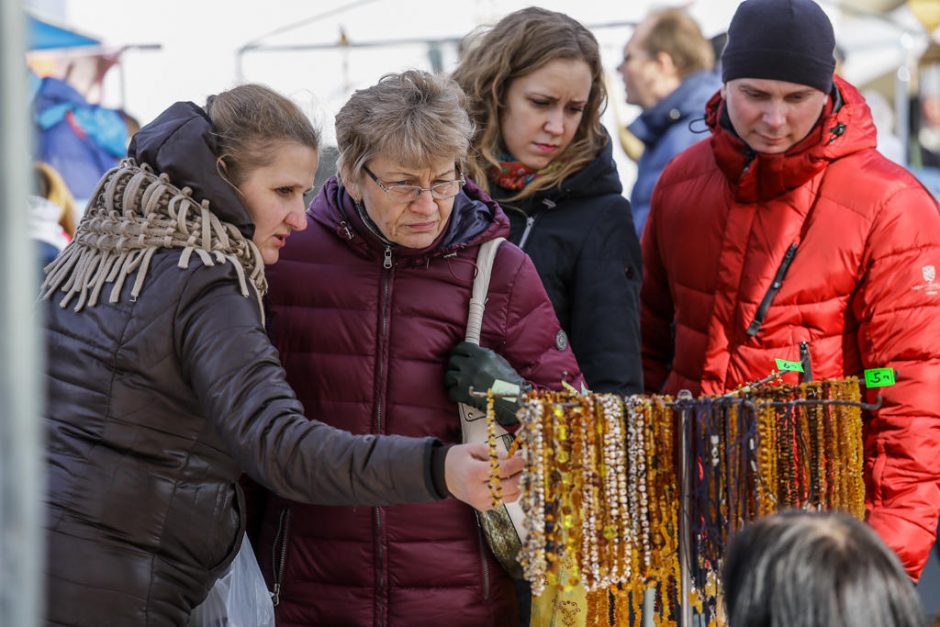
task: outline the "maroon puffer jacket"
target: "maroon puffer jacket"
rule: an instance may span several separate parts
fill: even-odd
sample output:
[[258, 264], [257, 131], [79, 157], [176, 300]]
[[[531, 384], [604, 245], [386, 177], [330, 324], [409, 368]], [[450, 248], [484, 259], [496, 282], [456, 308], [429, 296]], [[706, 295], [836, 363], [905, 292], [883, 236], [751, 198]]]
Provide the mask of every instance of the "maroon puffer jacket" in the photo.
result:
[[[461, 434], [456, 405], [448, 399], [443, 382], [448, 351], [464, 337], [476, 255], [481, 242], [508, 234], [508, 220], [499, 207], [472, 184], [458, 198], [447, 229], [430, 249], [418, 251], [384, 246], [365, 226], [342, 188], [332, 178], [311, 206], [307, 230], [293, 235], [269, 277], [270, 332], [292, 384], [309, 415], [355, 433], [386, 433], [433, 436], [445, 442], [460, 442]], [[278, 621], [280, 625], [481, 625], [515, 624], [515, 601], [510, 580], [486, 547], [472, 508], [454, 499], [408, 507], [313, 507], [270, 498], [267, 504], [257, 550], [270, 583], [279, 585]], [[580, 386], [581, 375], [531, 260], [515, 246], [505, 241], [496, 256], [480, 343], [502, 354], [523, 377], [540, 387], [559, 388], [564, 378]]]
[[[936, 202], [910, 174], [875, 151], [876, 133], [867, 105], [856, 89], [836, 76], [841, 101], [830, 103], [809, 136], [783, 154], [751, 153], [722, 120], [723, 101], [717, 95], [708, 105], [707, 120], [713, 136], [680, 154], [666, 168], [653, 194], [653, 207], [644, 236], [644, 280], [642, 298], [644, 380], [651, 391], [721, 393], [771, 373], [777, 358], [799, 362], [801, 342], [808, 342], [815, 379], [860, 375], [865, 368], [886, 367], [898, 370], [898, 385], [880, 389], [885, 403], [865, 423], [867, 520], [901, 559], [913, 579], [918, 577], [933, 545], [940, 504], [940, 286], [935, 273], [940, 264], [940, 216]], [[774, 277], [785, 264], [789, 266], [780, 282]], [[873, 401], [878, 390], [867, 390], [868, 401]]]

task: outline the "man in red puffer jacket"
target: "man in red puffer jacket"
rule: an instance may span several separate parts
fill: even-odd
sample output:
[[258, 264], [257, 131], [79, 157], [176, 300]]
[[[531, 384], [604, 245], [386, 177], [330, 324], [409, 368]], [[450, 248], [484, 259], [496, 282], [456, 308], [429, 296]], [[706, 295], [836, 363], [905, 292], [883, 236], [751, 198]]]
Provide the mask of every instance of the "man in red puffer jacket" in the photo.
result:
[[[644, 378], [649, 391], [673, 393], [686, 387], [695, 393], [719, 394], [772, 372], [776, 359], [801, 360], [801, 345], [807, 346], [815, 379], [859, 375], [867, 368], [888, 367], [898, 371], [897, 385], [880, 389], [885, 401], [865, 424], [865, 467], [867, 520], [897, 553], [913, 580], [918, 578], [934, 542], [940, 505], [940, 344], [940, 216], [936, 202], [911, 175], [876, 152], [876, 132], [866, 103], [854, 87], [833, 74], [834, 34], [828, 18], [812, 0], [748, 0], [740, 5], [729, 27], [729, 41], [722, 57], [724, 87], [708, 102], [706, 114], [712, 137], [680, 154], [665, 170], [654, 192], [651, 213], [643, 242], [645, 275], [642, 296]], [[868, 390], [869, 402], [880, 390]]]

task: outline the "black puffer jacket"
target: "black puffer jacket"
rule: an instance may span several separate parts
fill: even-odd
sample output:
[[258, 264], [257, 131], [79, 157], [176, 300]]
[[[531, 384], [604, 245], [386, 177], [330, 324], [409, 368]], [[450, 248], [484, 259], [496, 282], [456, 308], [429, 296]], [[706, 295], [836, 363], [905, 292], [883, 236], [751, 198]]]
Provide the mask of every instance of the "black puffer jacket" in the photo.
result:
[[521, 200], [507, 201], [511, 193], [493, 185], [493, 194], [511, 219], [510, 239], [530, 255], [541, 278], [589, 386], [593, 391], [626, 394], [643, 392], [640, 357], [639, 294], [642, 275], [642, 258], [628, 201], [621, 195], [622, 187], [612, 155], [610, 140], [592, 162], [554, 187]]
[[[356, 437], [304, 417], [262, 325], [257, 299], [243, 296], [232, 262], [206, 266], [194, 254], [187, 269], [179, 269], [180, 249], [161, 249], [154, 255], [138, 298], [129, 297], [135, 275], [129, 275], [118, 303], [103, 302], [78, 312], [60, 306], [58, 293], [49, 300], [46, 326], [47, 356], [48, 500], [47, 622], [52, 625], [185, 625], [190, 610], [199, 603], [235, 554], [242, 536], [241, 500], [235, 482], [242, 470], [276, 493], [295, 500], [323, 504], [384, 504], [438, 499], [428, 471], [435, 440], [366, 436]], [[194, 188], [193, 197], [208, 199], [215, 214], [247, 233], [252, 227], [246, 211], [229, 187], [217, 177], [208, 121], [196, 105], [178, 103], [137, 135], [130, 155]]]

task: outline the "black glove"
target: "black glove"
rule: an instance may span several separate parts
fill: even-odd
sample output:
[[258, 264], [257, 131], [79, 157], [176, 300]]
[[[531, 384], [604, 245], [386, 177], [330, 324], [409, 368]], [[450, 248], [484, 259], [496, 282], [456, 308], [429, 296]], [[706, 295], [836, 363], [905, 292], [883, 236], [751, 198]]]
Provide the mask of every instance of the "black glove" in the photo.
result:
[[[486, 397], [471, 397], [469, 393], [471, 388], [477, 393], [484, 393], [494, 386], [495, 381], [500, 381], [511, 386], [518, 386], [520, 393], [514, 398], [495, 397], [494, 406], [497, 422], [504, 426], [511, 426], [518, 423], [515, 414], [521, 405], [522, 395], [533, 387], [522, 378], [502, 356], [491, 350], [465, 341], [458, 344], [452, 349], [448, 361], [445, 382], [449, 396], [453, 401], [467, 404], [482, 410], [486, 409]], [[498, 392], [505, 387], [501, 382], [494, 391]]]

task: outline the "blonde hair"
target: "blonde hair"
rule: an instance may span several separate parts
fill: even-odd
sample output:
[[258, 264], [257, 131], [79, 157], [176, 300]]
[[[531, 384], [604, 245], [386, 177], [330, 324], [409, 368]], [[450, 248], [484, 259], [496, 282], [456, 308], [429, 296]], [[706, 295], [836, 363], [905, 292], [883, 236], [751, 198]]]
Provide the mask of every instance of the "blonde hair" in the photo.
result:
[[44, 162], [35, 162], [33, 164], [38, 194], [60, 207], [61, 211], [58, 223], [70, 238], [74, 237], [76, 229], [76, 205], [74, 197], [63, 179], [56, 169]]
[[466, 108], [466, 97], [456, 82], [448, 78], [417, 70], [409, 70], [402, 73], [385, 74], [374, 86], [356, 91], [335, 117], [338, 152], [337, 169], [345, 177], [358, 181], [366, 163], [378, 155], [386, 155], [409, 167], [422, 167], [434, 159], [454, 159], [459, 168], [465, 161], [474, 129]]
[[277, 148], [284, 142], [294, 142], [318, 151], [320, 139], [319, 132], [295, 103], [267, 87], [257, 84], [245, 84], [233, 88], [208, 98], [205, 108], [212, 124], [221, 174], [237, 188], [247, 173], [270, 162]]
[[607, 94], [603, 79], [603, 70], [598, 43], [592, 33], [568, 15], [536, 7], [530, 7], [507, 15], [490, 30], [473, 41], [453, 75], [470, 100], [470, 110], [477, 128], [468, 165], [468, 174], [485, 189], [490, 190], [487, 169], [500, 163], [498, 157], [503, 145], [499, 120], [509, 85], [513, 80], [528, 75], [557, 59], [587, 62], [591, 73], [591, 88], [582, 119], [571, 144], [554, 159], [560, 166], [536, 178], [512, 198], [517, 199], [554, 186], [593, 160], [608, 140], [600, 119], [606, 104]]
[[714, 51], [709, 41], [704, 36], [697, 22], [685, 11], [678, 9], [667, 9], [652, 13], [648, 19], [653, 22], [642, 42], [642, 47], [650, 57], [654, 57], [662, 52], [670, 56], [681, 79], [697, 71], [712, 69], [714, 65]]

